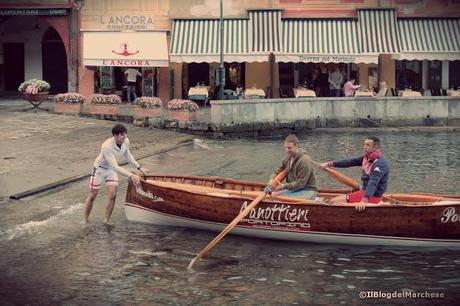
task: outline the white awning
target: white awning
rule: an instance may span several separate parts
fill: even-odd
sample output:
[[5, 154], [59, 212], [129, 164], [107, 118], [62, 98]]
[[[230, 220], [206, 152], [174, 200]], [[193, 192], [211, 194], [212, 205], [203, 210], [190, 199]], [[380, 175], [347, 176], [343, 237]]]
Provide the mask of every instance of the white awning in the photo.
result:
[[169, 65], [166, 32], [83, 32], [83, 64], [86, 66], [122, 66], [145, 67], [168, 67]]

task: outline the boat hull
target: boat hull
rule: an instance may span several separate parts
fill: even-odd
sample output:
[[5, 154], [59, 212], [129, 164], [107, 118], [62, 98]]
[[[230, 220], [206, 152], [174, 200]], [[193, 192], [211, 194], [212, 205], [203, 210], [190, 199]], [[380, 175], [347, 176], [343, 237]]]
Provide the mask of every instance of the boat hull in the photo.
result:
[[[240, 222], [230, 233], [260, 238], [325, 243], [368, 245], [417, 246], [452, 248], [460, 248], [460, 200], [451, 199], [433, 204], [397, 204], [371, 205], [363, 212], [357, 212], [352, 205], [338, 205], [312, 201], [294, 202], [281, 201], [277, 198], [267, 197]], [[220, 231], [244, 209], [253, 199], [250, 192], [231, 192], [226, 189], [220, 189], [215, 186], [207, 187], [196, 187], [191, 184], [172, 183], [154, 180], [143, 182], [142, 189], [137, 189], [130, 184], [128, 188], [125, 210], [128, 220], [159, 225], [187, 227], [205, 230]], [[243, 183], [243, 188], [239, 187], [234, 189], [252, 190]], [[253, 192], [259, 192], [260, 185], [254, 185]]]
[[[423, 239], [385, 236], [358, 235], [338, 233], [308, 231], [310, 232], [299, 232], [276, 230], [265, 228], [254, 228], [237, 225], [230, 233], [232, 234], [256, 238], [315, 243], [358, 245], [399, 246], [397, 247], [431, 247], [447, 249], [460, 249], [460, 241], [447, 239]], [[148, 210], [143, 207], [134, 204], [126, 203], [125, 208], [125, 212], [128, 220], [142, 223], [166, 226], [189, 228], [217, 232], [221, 232], [228, 224], [193, 219], [172, 215], [152, 210]]]

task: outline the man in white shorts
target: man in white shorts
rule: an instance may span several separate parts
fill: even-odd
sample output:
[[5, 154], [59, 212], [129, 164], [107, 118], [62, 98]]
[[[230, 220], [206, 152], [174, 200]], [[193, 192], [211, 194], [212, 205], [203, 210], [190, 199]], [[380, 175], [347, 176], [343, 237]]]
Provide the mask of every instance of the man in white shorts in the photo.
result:
[[134, 158], [129, 149], [129, 140], [127, 137], [127, 130], [125, 126], [118, 124], [113, 127], [112, 131], [113, 137], [109, 138], [102, 144], [100, 153], [94, 162], [94, 166], [90, 180], [90, 190], [85, 202], [84, 221], [86, 223], [91, 212], [94, 201], [102, 184], [105, 183], [108, 188], [108, 203], [106, 207], [105, 214], [104, 223], [108, 224], [114, 207], [118, 186], [118, 173], [127, 177], [138, 187], [140, 184], [140, 177], [127, 171], [117, 164], [126, 160], [135, 168], [140, 171], [145, 175], [148, 170], [142, 168]]

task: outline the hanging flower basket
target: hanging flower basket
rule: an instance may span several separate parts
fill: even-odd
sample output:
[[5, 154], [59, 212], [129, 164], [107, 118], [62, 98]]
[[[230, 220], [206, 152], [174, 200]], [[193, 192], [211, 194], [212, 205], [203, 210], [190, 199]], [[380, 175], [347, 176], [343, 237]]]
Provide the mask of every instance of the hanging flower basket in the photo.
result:
[[111, 95], [94, 94], [91, 96], [89, 108], [91, 114], [110, 115], [117, 115], [119, 112], [119, 105], [121, 102], [120, 96], [111, 94]]
[[160, 98], [154, 97], [140, 97], [135, 99], [134, 104], [134, 115], [137, 117], [148, 117], [152, 118], [157, 117], [161, 117], [163, 112], [162, 105], [163, 107], [163, 103]]
[[49, 93], [47, 92], [41, 92], [39, 93], [34, 93], [36, 94], [28, 93], [23, 93], [23, 98], [28, 101], [31, 102], [38, 102], [40, 103], [47, 99]]
[[63, 94], [59, 94], [54, 97], [54, 108], [55, 112], [60, 113], [80, 113], [82, 110], [82, 105], [85, 101], [86, 100], [84, 96], [80, 94], [76, 93], [67, 93]]
[[175, 120], [182, 121], [190, 121], [197, 120], [197, 113], [200, 107], [196, 103], [190, 100], [178, 99], [174, 99], [168, 102], [168, 107], [170, 118]]

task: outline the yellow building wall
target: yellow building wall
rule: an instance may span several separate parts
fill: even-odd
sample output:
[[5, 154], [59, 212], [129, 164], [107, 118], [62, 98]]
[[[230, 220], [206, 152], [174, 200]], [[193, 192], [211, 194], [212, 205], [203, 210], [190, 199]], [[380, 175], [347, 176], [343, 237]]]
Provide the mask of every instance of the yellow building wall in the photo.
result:
[[250, 88], [254, 86], [264, 90], [267, 95], [267, 89], [270, 84], [270, 77], [269, 79], [270, 69], [268, 61], [261, 63], [246, 63], [245, 70], [245, 89]]
[[386, 81], [388, 89], [389, 88], [396, 88], [395, 71], [395, 62], [390, 54], [383, 54], [385, 55], [380, 55], [379, 60], [380, 67], [379, 76], [380, 81]]
[[[81, 12], [81, 31], [94, 30], [107, 31], [114, 30], [118, 31], [123, 30], [170, 30], [171, 26], [171, 22], [169, 18], [170, 6], [170, 1], [158, 0], [86, 0]], [[120, 17], [122, 21], [120, 26]], [[131, 24], [134, 28], [130, 28]]]

